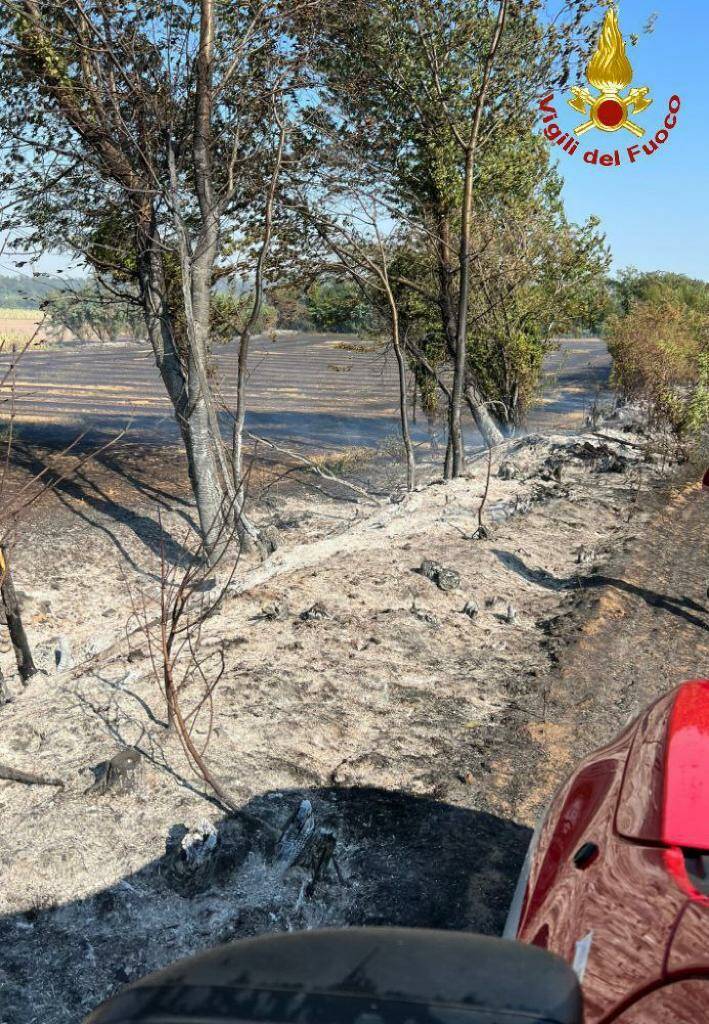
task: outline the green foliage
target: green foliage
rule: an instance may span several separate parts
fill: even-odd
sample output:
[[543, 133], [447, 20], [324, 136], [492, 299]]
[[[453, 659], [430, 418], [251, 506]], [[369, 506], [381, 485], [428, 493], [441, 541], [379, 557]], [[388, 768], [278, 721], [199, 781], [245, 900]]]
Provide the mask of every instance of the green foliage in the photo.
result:
[[[186, 319], [178, 254], [180, 234], [169, 198], [175, 186], [182, 227], [196, 237], [202, 217], [192, 141], [195, 121], [200, 8], [189, 2], [117, 4], [101, 0], [87, 5], [69, 0], [61, 5], [37, 4], [23, 14], [11, 13], [0, 35], [0, 190], [13, 197], [4, 207], [3, 229], [27, 251], [62, 251], [78, 255], [112, 285], [136, 289], [152, 253], [153, 293], [165, 299], [162, 316], [183, 355], [186, 347]], [[216, 4], [212, 77], [220, 84], [211, 114], [210, 148], [211, 188], [219, 209], [219, 242], [213, 263], [223, 277], [224, 265], [234, 266], [234, 279], [251, 280], [263, 233], [265, 189], [273, 168], [280, 124], [289, 123], [299, 104], [289, 105], [301, 82], [297, 40], [290, 34], [279, 0], [256, 9], [252, 4]], [[86, 39], [91, 39], [91, 60], [86, 60]]]
[[[359, 289], [349, 281], [327, 277], [305, 289], [292, 285], [283, 285], [269, 289], [263, 311], [255, 330], [259, 332], [275, 329], [301, 331], [321, 331], [339, 333], [367, 333], [371, 328], [375, 314]], [[214, 299], [215, 307], [212, 330], [218, 343], [234, 336], [233, 325], [243, 324], [251, 309], [253, 298], [251, 291], [246, 291], [238, 297], [231, 293], [217, 292]], [[229, 321], [224, 330], [225, 317]]]
[[[429, 367], [437, 373], [444, 369], [448, 358], [445, 337], [441, 321], [441, 313], [436, 301], [436, 271], [435, 262], [422, 239], [408, 234], [390, 254], [389, 270], [399, 318], [399, 327], [404, 345], [413, 343], [423, 355]], [[420, 360], [412, 357], [410, 363], [415, 379], [417, 396], [425, 414], [432, 419], [440, 410], [440, 393], [436, 378]], [[379, 316], [385, 323], [389, 314], [388, 303], [384, 295], [380, 293], [377, 310]]]
[[315, 330], [342, 332], [358, 332], [367, 330], [372, 324], [372, 310], [364, 299], [359, 288], [352, 283], [333, 279], [326, 279], [311, 286], [306, 295], [306, 309], [309, 322]]
[[[210, 338], [212, 343], [225, 344], [235, 339], [245, 328], [250, 320], [253, 308], [254, 298], [253, 292], [247, 291], [240, 294], [229, 291], [213, 293], [210, 326]], [[274, 329], [278, 319], [277, 309], [267, 303], [263, 303], [258, 318], [252, 326], [252, 333], [260, 333]]]
[[[500, 418], [517, 424], [522, 421], [538, 392], [544, 358], [563, 334], [579, 332], [598, 319], [607, 302], [606, 274], [610, 257], [597, 221], [593, 218], [579, 226], [568, 221], [560, 197], [560, 181], [545, 152], [537, 152], [533, 163], [529, 163], [526, 192], [505, 200], [501, 217], [497, 209], [479, 214], [476, 244], [479, 255], [472, 268], [473, 296], [469, 313], [469, 359], [484, 386], [485, 392]], [[537, 142], [531, 141], [529, 145], [533, 152]]]
[[709, 283], [693, 279], [681, 274], [657, 271], [653, 272], [640, 272], [633, 268], [627, 268], [621, 272], [611, 286], [615, 312], [626, 316], [635, 302], [643, 302], [679, 304], [687, 309], [709, 315]]
[[[537, 0], [511, 4], [482, 107], [481, 89], [500, 6], [489, 0], [451, 0], [445, 3], [395, 0], [372, 4], [362, 0], [333, 0], [318, 13], [317, 56], [332, 114], [326, 139], [333, 139], [339, 179], [349, 172], [352, 192], [361, 187], [359, 178], [369, 176], [368, 195], [381, 195], [400, 247], [390, 267], [404, 337], [416, 344], [434, 371], [448, 373], [458, 334], [465, 174], [473, 161], [473, 213], [470, 299], [468, 303], [468, 371], [502, 419], [520, 420], [531, 402], [539, 382], [542, 361], [555, 335], [600, 316], [608, 253], [594, 221], [580, 227], [568, 223], [563, 212], [560, 180], [551, 167], [550, 149], [535, 128], [538, 97], [558, 78], [564, 79], [584, 45], [583, 17], [593, 5], [580, 2], [552, 23]], [[424, 408], [435, 411], [438, 390], [434, 375], [415, 358], [412, 362]], [[384, 295], [377, 310], [384, 323], [388, 317]], [[478, 138], [473, 160], [471, 139]]]
[[[468, 361], [499, 419], [520, 423], [537, 394], [544, 357], [565, 333], [582, 331], [599, 319], [608, 302], [607, 273], [609, 255], [596, 219], [579, 226], [567, 221], [560, 197], [559, 178], [548, 162], [548, 154], [530, 138], [524, 163], [527, 169], [523, 188], [500, 197], [498, 203], [477, 209], [474, 229], [468, 338]], [[390, 275], [400, 282], [395, 289], [403, 336], [415, 342], [435, 371], [445, 368], [448, 357], [438, 301], [436, 256], [426, 247], [426, 238], [407, 234], [405, 242], [390, 257]], [[434, 413], [438, 401], [435, 380], [413, 359], [412, 363], [424, 409]], [[380, 315], [386, 317], [386, 306], [382, 303]], [[521, 139], [517, 149], [526, 152]]]
[[697, 363], [696, 383], [691, 391], [686, 405], [685, 428], [690, 435], [699, 436], [709, 423], [709, 348], [699, 352]]
[[[453, 216], [460, 208], [465, 159], [461, 141], [470, 137], [499, 5], [491, 0], [448, 0], [444, 3], [422, 3], [418, 0], [332, 0], [311, 16], [316, 44], [315, 59], [323, 77], [323, 96], [331, 106], [331, 135], [338, 149], [344, 144], [357, 149], [367, 163], [390, 175], [402, 211], [415, 218]], [[510, 5], [486, 104], [483, 109], [476, 164], [475, 195], [493, 198], [524, 185], [528, 177], [515, 140], [529, 136], [535, 126], [537, 97], [565, 74], [582, 35], [581, 19], [596, 3], [575, 0], [573, 15], [552, 20], [545, 16], [543, 0], [522, 0]]]
[[629, 398], [647, 401], [655, 422], [668, 425], [680, 436], [699, 435], [709, 422], [709, 309], [704, 307], [702, 287], [687, 288], [686, 279], [682, 283], [673, 275], [673, 283], [681, 285], [671, 293], [663, 287], [655, 293], [656, 282], [652, 282], [650, 289], [651, 298], [631, 298], [627, 312], [614, 314], [607, 324], [609, 346], [614, 362], [614, 383]]

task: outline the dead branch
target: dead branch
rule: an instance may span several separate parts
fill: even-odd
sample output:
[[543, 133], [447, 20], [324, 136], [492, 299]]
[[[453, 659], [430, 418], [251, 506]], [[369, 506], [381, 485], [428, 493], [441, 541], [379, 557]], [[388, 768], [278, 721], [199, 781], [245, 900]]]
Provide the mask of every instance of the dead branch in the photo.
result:
[[[132, 615], [146, 641], [153, 676], [165, 702], [167, 714], [167, 728], [175, 734], [192, 769], [215, 794], [225, 808], [232, 811], [238, 810], [238, 803], [213, 774], [207, 763], [206, 757], [213, 733], [214, 719], [214, 694], [225, 672], [225, 660], [221, 650], [202, 653], [204, 626], [216, 613], [231, 587], [239, 562], [241, 551], [236, 527], [232, 526], [228, 533], [217, 539], [218, 561], [207, 559], [203, 539], [192, 547], [186, 568], [168, 564], [163, 544], [161, 548], [159, 610], [157, 617], [152, 617], [144, 593], [136, 600], [129, 585]], [[238, 553], [215, 594], [212, 577], [220, 568], [236, 540]], [[207, 716], [206, 736], [200, 747], [194, 740], [196, 725], [204, 712]], [[193, 707], [185, 710], [184, 699], [197, 688]], [[220, 530], [227, 531], [225, 523], [232, 519], [227, 510]], [[186, 537], [183, 546], [189, 546]]]
[[62, 780], [50, 777], [42, 776], [26, 772], [4, 765], [0, 764], [0, 780], [15, 782], [28, 785], [54, 786], [63, 788], [65, 784]]
[[19, 675], [24, 685], [39, 671], [34, 662], [29, 642], [22, 621], [20, 606], [13, 580], [6, 550], [0, 543], [0, 593], [5, 614], [5, 620], [15, 654]]
[[279, 445], [250, 431], [245, 431], [246, 435], [256, 441], [265, 445], [273, 450], [289, 457], [306, 466], [322, 478], [338, 484], [365, 498], [370, 505], [377, 506], [381, 504], [365, 489], [338, 476], [302, 454]]
[[492, 447], [488, 447], [487, 452], [487, 466], [485, 488], [478, 510], [478, 526], [475, 535], [477, 539], [485, 539], [487, 536], [487, 531], [483, 523], [483, 515], [489, 492], [492, 466], [492, 455], [493, 451]]

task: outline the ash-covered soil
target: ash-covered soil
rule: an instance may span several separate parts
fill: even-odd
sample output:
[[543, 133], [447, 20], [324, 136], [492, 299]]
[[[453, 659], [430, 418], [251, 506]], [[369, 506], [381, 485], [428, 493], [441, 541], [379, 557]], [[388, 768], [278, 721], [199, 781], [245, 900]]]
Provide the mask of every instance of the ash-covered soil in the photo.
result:
[[[578, 641], [593, 635], [596, 595], [618, 593], [619, 559], [648, 532], [666, 499], [668, 465], [638, 436], [610, 425], [597, 435], [524, 438], [495, 453], [483, 519], [488, 534], [475, 534], [488, 471], [485, 458], [471, 464], [469, 478], [372, 505], [270, 488], [259, 513], [280, 527], [283, 546], [264, 566], [244, 557], [222, 604], [204, 628], [200, 651], [224, 671], [212, 697], [189, 722], [209, 769], [240, 810], [229, 814], [188, 764], [176, 736], [165, 728], [165, 708], [145, 638], [137, 631], [131, 607], [156, 609], [161, 558], [180, 561], [174, 537], [191, 514], [172, 478], [156, 476], [126, 521], [112, 513], [125, 499], [107, 492], [107, 478], [94, 479], [87, 508], [76, 493], [43, 530], [19, 539], [15, 555], [28, 625], [48, 669], [0, 712], [0, 763], [65, 780], [63, 790], [1, 782], [0, 1000], [6, 1024], [74, 1022], [125, 982], [217, 942], [266, 930], [378, 922], [499, 932], [536, 815], [568, 763], [580, 718], [572, 695], [576, 681], [562, 671]], [[138, 751], [138, 767], [105, 786], [99, 766], [127, 747]], [[633, 707], [626, 689], [609, 695], [608, 729]], [[204, 686], [196, 679], [180, 695], [185, 709], [197, 707]], [[692, 596], [696, 621], [709, 629], [704, 590]], [[592, 685], [585, 679], [583, 715], [588, 715]], [[162, 492], [162, 524], [155, 517], [155, 491]]]

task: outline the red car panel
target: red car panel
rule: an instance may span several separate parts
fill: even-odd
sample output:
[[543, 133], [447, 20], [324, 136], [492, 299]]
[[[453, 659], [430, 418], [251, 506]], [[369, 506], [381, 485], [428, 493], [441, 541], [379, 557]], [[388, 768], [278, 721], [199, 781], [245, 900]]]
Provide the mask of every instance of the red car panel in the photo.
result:
[[668, 720], [676, 697], [675, 693], [671, 693], [652, 706], [638, 721], [624, 772], [622, 791], [618, 803], [616, 815], [616, 829], [621, 836], [629, 839], [656, 843], [663, 841], [664, 767], [667, 749]]
[[663, 842], [669, 846], [709, 850], [709, 682], [694, 682], [681, 687], [673, 708], [668, 731], [668, 744], [665, 773]]
[[[697, 970], [706, 969], [707, 945], [707, 902], [694, 901], [686, 904], [671, 945], [667, 967], [671, 974], [691, 973]], [[709, 1017], [709, 1001], [706, 1010], [707, 1017]]]
[[613, 1020], [619, 1024], [684, 1024], [701, 1024], [707, 1020], [707, 1003], [709, 996], [709, 989], [705, 981], [697, 980], [685, 980], [661, 987], [637, 1001]]
[[709, 681], [688, 683], [659, 700], [610, 745], [585, 760], [555, 798], [537, 836], [516, 934], [521, 940], [544, 946], [568, 959], [582, 978], [587, 1024], [606, 1024], [618, 1020], [626, 1024], [709, 1023]]

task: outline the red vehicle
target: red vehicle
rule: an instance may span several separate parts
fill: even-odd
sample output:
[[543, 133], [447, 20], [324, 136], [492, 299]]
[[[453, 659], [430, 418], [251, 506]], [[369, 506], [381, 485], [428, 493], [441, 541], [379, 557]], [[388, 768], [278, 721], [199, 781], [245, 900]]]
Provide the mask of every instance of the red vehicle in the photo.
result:
[[586, 1024], [698, 1024], [709, 1021], [709, 681], [687, 682], [652, 705], [612, 744], [588, 757], [558, 793], [533, 838], [504, 934], [561, 955], [575, 970], [582, 983]]
[[127, 987], [94, 1011], [85, 1024], [583, 1024], [701, 1024], [709, 1021], [709, 680], [686, 683], [654, 703], [613, 743], [587, 758], [555, 797], [533, 839], [510, 912], [505, 936], [522, 942], [508, 942], [461, 933], [371, 927], [271, 935], [237, 942], [178, 963]]

